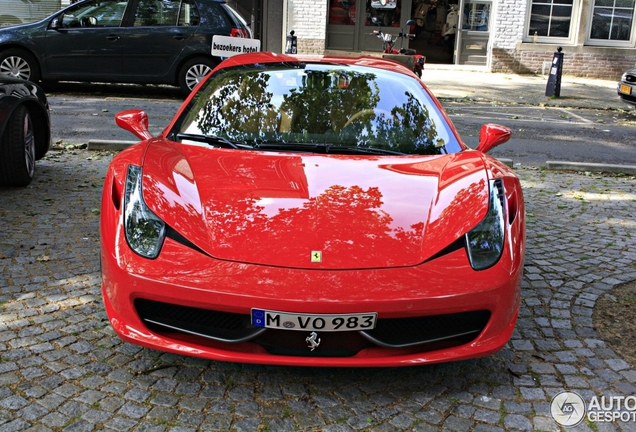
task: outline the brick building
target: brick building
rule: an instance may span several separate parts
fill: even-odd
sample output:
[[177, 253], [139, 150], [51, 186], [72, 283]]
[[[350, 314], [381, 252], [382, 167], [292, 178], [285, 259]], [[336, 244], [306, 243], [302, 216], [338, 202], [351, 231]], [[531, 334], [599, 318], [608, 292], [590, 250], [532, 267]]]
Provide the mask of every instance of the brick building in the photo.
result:
[[[636, 66], [636, 33], [635, 0], [262, 0], [263, 6], [280, 10], [282, 34], [275, 44], [263, 44], [271, 51], [283, 50], [284, 36], [291, 28], [297, 33], [299, 53], [341, 53], [380, 52], [382, 44], [372, 33], [374, 27], [370, 18], [376, 15], [385, 32], [396, 34], [408, 19], [413, 18], [417, 23], [409, 29], [417, 34], [417, 38], [409, 43], [410, 47], [427, 56], [427, 63], [471, 65], [495, 72], [543, 73], [557, 48], [562, 46], [564, 55], [564, 74], [599, 78], [616, 79], [628, 68]], [[263, 21], [263, 27], [279, 27], [275, 21]]]

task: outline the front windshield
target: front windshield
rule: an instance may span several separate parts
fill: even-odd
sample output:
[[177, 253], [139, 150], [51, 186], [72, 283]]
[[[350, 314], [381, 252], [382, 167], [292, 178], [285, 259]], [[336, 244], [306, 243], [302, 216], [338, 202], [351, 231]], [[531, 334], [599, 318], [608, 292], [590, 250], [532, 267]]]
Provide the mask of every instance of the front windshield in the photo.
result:
[[219, 137], [248, 148], [271, 148], [274, 144], [284, 151], [286, 144], [291, 151], [300, 144], [326, 144], [338, 146], [379, 149], [408, 154], [444, 154], [458, 152], [461, 148], [447, 123], [417, 79], [388, 71], [366, 67], [323, 64], [286, 63], [253, 65], [221, 70], [211, 77], [186, 108], [168, 137], [177, 141], [190, 142], [182, 136], [208, 136]]

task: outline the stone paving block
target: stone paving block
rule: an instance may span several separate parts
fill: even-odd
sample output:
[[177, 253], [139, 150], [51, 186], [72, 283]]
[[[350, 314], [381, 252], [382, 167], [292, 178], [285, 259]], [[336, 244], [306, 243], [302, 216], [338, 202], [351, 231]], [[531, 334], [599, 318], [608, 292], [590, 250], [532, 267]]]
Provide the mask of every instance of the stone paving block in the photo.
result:
[[[346, 425], [338, 424], [330, 424], [325, 426], [322, 430], [324, 432], [349, 432], [353, 430], [352, 428]], [[280, 430], [285, 431], [290, 430], [285, 427], [281, 428], [283, 429], [271, 429], [274, 430]]]
[[229, 430], [232, 422], [232, 418], [227, 416], [217, 415], [210, 415], [205, 418], [204, 422], [200, 426], [201, 430]]
[[[109, 421], [105, 423], [105, 426], [116, 431], [122, 431], [120, 432], [126, 431], [131, 429], [135, 426], [136, 422], [133, 420], [119, 417], [115, 417], [110, 419]], [[146, 430], [151, 430], [147, 427], [139, 429]]]
[[[327, 408], [321, 410], [320, 414], [327, 424], [332, 423], [341, 423], [350, 417], [354, 416], [354, 412], [346, 406], [340, 405]], [[396, 414], [399, 411], [395, 408], [390, 408], [388, 409], [380, 409], [374, 413], [374, 418], [377, 420], [381, 419], [382, 420], [389, 418]], [[281, 415], [286, 416], [287, 412], [284, 408], [282, 411], [279, 411], [276, 417], [280, 417]]]
[[532, 431], [533, 429], [532, 423], [530, 421], [527, 417], [519, 415], [512, 414], [510, 415], [506, 415], [504, 419], [504, 426], [511, 429], [517, 430]]
[[463, 419], [455, 416], [450, 416], [444, 421], [442, 429], [444, 431], [455, 431], [460, 432], [465, 431], [469, 431], [472, 427], [474, 423], [473, 421], [467, 419]]
[[501, 412], [484, 409], [476, 409], [474, 415], [474, 419], [479, 422], [490, 424], [497, 424], [501, 417]]

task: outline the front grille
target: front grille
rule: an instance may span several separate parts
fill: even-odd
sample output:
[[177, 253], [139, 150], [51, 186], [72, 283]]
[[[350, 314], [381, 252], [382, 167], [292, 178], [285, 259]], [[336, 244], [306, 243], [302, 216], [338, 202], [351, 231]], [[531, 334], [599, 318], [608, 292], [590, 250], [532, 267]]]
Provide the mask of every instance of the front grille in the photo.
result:
[[627, 74], [625, 77], [624, 81], [630, 83], [636, 83], [636, 77], [635, 75]]
[[386, 319], [378, 320], [376, 328], [370, 331], [362, 333], [379, 345], [394, 348], [434, 343], [444, 341], [457, 341], [456, 345], [466, 343], [476, 338], [485, 327], [490, 317], [490, 312], [485, 310], [460, 313], [441, 315], [406, 318]]
[[160, 333], [168, 329], [225, 342], [238, 342], [250, 339], [263, 330], [252, 326], [250, 316], [183, 306], [142, 299], [137, 299], [134, 303], [137, 313], [150, 329]]
[[490, 312], [485, 310], [432, 316], [386, 319], [378, 319], [376, 328], [370, 331], [350, 332], [323, 332], [319, 334], [322, 344], [315, 350], [310, 352], [306, 339], [308, 332], [259, 328], [252, 326], [250, 316], [177, 305], [143, 299], [138, 299], [133, 303], [139, 316], [152, 331], [188, 342], [193, 340], [202, 345], [208, 344], [207, 340], [236, 343], [249, 341], [259, 345], [271, 354], [292, 356], [341, 357], [354, 356], [363, 349], [376, 347], [391, 348], [413, 352], [422, 352], [462, 345], [475, 339], [485, 327], [490, 317]]
[[635, 95], [631, 95], [619, 94], [622, 100], [627, 101], [631, 103], [636, 104], [636, 97]]
[[320, 343], [319, 347], [311, 351], [306, 340], [309, 332], [270, 329], [252, 341], [263, 347], [268, 353], [276, 355], [312, 357], [349, 357], [354, 356], [362, 349], [375, 346], [373, 343], [363, 338], [360, 332], [327, 332], [319, 333]]

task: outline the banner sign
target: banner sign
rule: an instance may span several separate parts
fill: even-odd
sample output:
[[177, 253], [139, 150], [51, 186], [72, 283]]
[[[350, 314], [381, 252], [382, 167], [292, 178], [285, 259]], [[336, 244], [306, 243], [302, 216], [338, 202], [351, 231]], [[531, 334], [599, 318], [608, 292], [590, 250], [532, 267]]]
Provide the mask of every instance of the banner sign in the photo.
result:
[[211, 55], [225, 58], [245, 53], [252, 53], [260, 51], [261, 40], [255, 39], [243, 38], [215, 35], [213, 37]]

